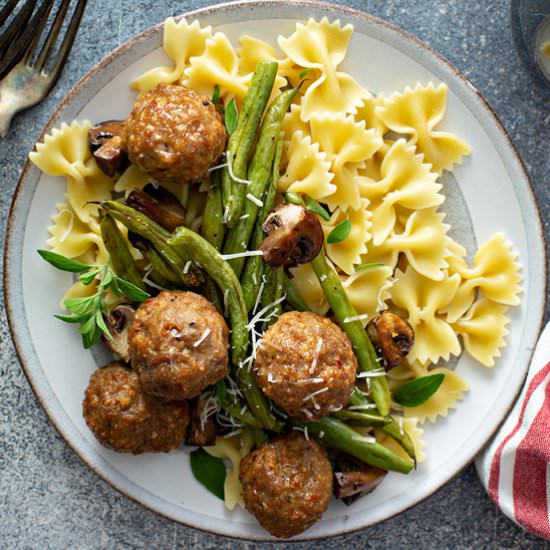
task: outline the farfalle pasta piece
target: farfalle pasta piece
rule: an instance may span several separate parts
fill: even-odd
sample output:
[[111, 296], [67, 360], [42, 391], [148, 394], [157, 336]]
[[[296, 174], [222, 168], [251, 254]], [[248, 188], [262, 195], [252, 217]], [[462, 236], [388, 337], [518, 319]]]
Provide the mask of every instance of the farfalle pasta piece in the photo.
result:
[[405, 417], [412, 417], [416, 418], [420, 421], [427, 420], [434, 422], [440, 417], [446, 417], [450, 409], [456, 408], [459, 401], [464, 398], [464, 394], [469, 388], [468, 382], [461, 377], [455, 372], [446, 368], [436, 368], [427, 372], [428, 375], [439, 374], [444, 374], [444, 379], [439, 389], [426, 402], [419, 406], [415, 407], [404, 407], [404, 413]]
[[467, 144], [452, 133], [434, 130], [443, 118], [446, 110], [447, 94], [448, 87], [444, 84], [439, 84], [436, 89], [433, 83], [429, 83], [426, 87], [418, 83], [414, 89], [407, 87], [403, 93], [397, 93], [385, 99], [384, 105], [375, 108], [375, 113], [389, 129], [400, 134], [408, 135], [412, 143], [416, 145], [418, 152], [423, 154], [425, 162], [431, 164], [434, 171], [440, 173], [444, 170], [450, 170], [454, 164], [461, 162], [462, 156], [469, 154], [471, 149]]
[[44, 139], [44, 143], [36, 143], [36, 152], [29, 153], [29, 158], [40, 170], [49, 175], [66, 177], [68, 190], [67, 197], [72, 209], [81, 221], [85, 223], [89, 222], [92, 216], [97, 214], [98, 206], [91, 203], [110, 199], [113, 186], [113, 181], [99, 170], [95, 161], [91, 155], [88, 144], [88, 132], [92, 125], [88, 120], [81, 123], [74, 121], [69, 125], [62, 123], [59, 129], [55, 128]]
[[354, 119], [359, 122], [364, 121], [367, 129], [373, 129], [377, 131], [380, 136], [384, 135], [389, 129], [379, 117], [376, 113], [376, 108], [384, 105], [385, 98], [383, 94], [379, 94], [378, 96], [373, 96], [369, 94], [361, 99], [361, 104], [357, 107]]
[[326, 237], [338, 225], [347, 219], [351, 224], [351, 229], [349, 235], [341, 242], [330, 244], [327, 241], [326, 250], [328, 256], [332, 262], [348, 275], [354, 272], [354, 265], [358, 265], [361, 261], [361, 256], [367, 252], [367, 248], [366, 244], [370, 239], [370, 235], [369, 230], [371, 226], [370, 218], [372, 214], [367, 210], [368, 200], [362, 199], [359, 209], [342, 212], [340, 209], [336, 209], [328, 222], [321, 222]]
[[105, 263], [108, 257], [108, 253], [104, 244], [98, 222], [93, 219], [86, 223], [82, 222], [68, 203], [61, 203], [56, 205], [57, 209], [57, 213], [52, 216], [53, 224], [47, 229], [51, 236], [47, 241], [48, 246], [56, 253], [71, 258], [78, 258], [84, 255], [92, 248], [94, 249], [94, 262]]
[[237, 50], [239, 61], [239, 73], [244, 76], [251, 74], [255, 71], [257, 63], [264, 61], [274, 61], [278, 63], [278, 70], [273, 89], [272, 97], [278, 94], [280, 89], [287, 85], [287, 79], [298, 79], [301, 69], [295, 66], [289, 58], [280, 59], [276, 51], [271, 45], [264, 41], [248, 35], [244, 35], [239, 38], [241, 45]]
[[241, 459], [252, 450], [254, 444], [253, 440], [248, 431], [245, 431], [230, 438], [218, 436], [214, 445], [204, 447], [204, 450], [209, 454], [215, 457], [231, 461], [231, 467], [227, 473], [224, 484], [224, 499], [225, 505], [229, 510], [233, 510], [237, 504], [244, 508], [244, 503], [242, 495], [242, 488], [239, 477], [239, 467]]
[[344, 113], [352, 113], [361, 102], [362, 98], [369, 94], [347, 73], [336, 71], [345, 56], [349, 41], [353, 32], [352, 25], [341, 26], [339, 21], [329, 22], [327, 18], [323, 18], [319, 23], [310, 18], [306, 25], [297, 23], [295, 32], [287, 38], [282, 36], [278, 37], [278, 43], [283, 52], [298, 66], [312, 69], [308, 76], [314, 81], [306, 88], [302, 102], [302, 117], [306, 122], [314, 113], [321, 112]]
[[503, 305], [481, 297], [472, 306], [466, 315], [452, 325], [455, 331], [462, 337], [466, 351], [474, 358], [486, 367], [493, 367], [495, 363], [495, 358], [500, 356], [500, 349], [505, 346], [505, 337], [508, 332], [506, 327], [510, 321], [506, 314], [508, 308]]
[[389, 245], [385, 242], [378, 246], [374, 245], [371, 240], [368, 245], [367, 249], [367, 254], [361, 257], [361, 264], [383, 264], [384, 266], [389, 268], [393, 271], [397, 264], [399, 256], [399, 251]]
[[383, 144], [382, 138], [373, 130], [366, 130], [364, 122], [358, 123], [352, 117], [341, 114], [322, 113], [313, 115], [310, 120], [310, 126], [312, 141], [319, 143], [321, 150], [327, 153], [327, 158], [331, 161], [334, 178], [332, 182], [336, 187], [334, 193], [327, 197], [326, 201], [332, 209], [338, 207], [345, 212], [348, 208], [359, 209], [361, 201], [360, 187], [365, 184], [363, 177], [358, 174], [358, 168], [378, 150]]
[[361, 194], [374, 203], [371, 207], [373, 214], [373, 224], [372, 235], [374, 244], [381, 244], [390, 234], [394, 229], [397, 218], [396, 209], [400, 207], [410, 210], [418, 210], [438, 206], [444, 201], [444, 197], [439, 192], [442, 186], [436, 182], [437, 175], [430, 171], [430, 165], [423, 164], [422, 156], [415, 153], [415, 149], [404, 140], [400, 139], [393, 144], [385, 155], [380, 167], [380, 180], [374, 183], [363, 186]]
[[200, 56], [205, 49], [206, 41], [211, 35], [211, 27], [202, 28], [196, 19], [191, 25], [184, 19], [176, 23], [173, 17], [169, 17], [164, 21], [163, 48], [168, 57], [174, 61], [174, 67], [162, 66], [156, 67], [146, 72], [131, 82], [131, 87], [138, 92], [140, 97], [161, 83], [172, 83], [180, 80], [187, 62], [191, 56]]
[[318, 279], [313, 270], [310, 264], [303, 264], [290, 269], [292, 276], [290, 283], [304, 300], [310, 309], [314, 312], [324, 316], [328, 312], [329, 306]]
[[396, 273], [396, 281], [391, 290], [391, 301], [396, 307], [405, 312], [405, 316], [415, 332], [415, 343], [408, 356], [409, 362], [418, 361], [423, 364], [429, 361], [435, 363], [441, 358], [449, 361], [450, 355], [458, 355], [461, 350], [458, 338], [450, 324], [443, 318], [438, 315], [438, 311], [449, 303], [454, 296], [460, 283], [460, 277], [456, 274], [437, 282], [421, 275], [409, 266], [404, 272], [398, 269]]
[[352, 305], [359, 315], [368, 315], [368, 318], [360, 320], [365, 327], [369, 319], [375, 315], [386, 307], [385, 303], [390, 297], [389, 289], [392, 285], [391, 276], [393, 272], [391, 268], [384, 266], [375, 266], [355, 272], [348, 277], [341, 277], [347, 295]]
[[127, 169], [123, 172], [115, 183], [114, 187], [114, 191], [119, 193], [123, 192], [126, 196], [134, 189], [143, 189], [151, 180], [150, 176], [141, 171], [135, 164], [130, 164]]
[[282, 123], [281, 128], [284, 140], [288, 142], [292, 139], [293, 135], [297, 132], [301, 132], [305, 138], [305, 136], [310, 136], [310, 130], [309, 123], [301, 120], [301, 108], [299, 104], [292, 104], [289, 111], [285, 116]]
[[409, 218], [403, 232], [398, 234], [394, 233], [384, 242], [385, 246], [395, 251], [404, 253], [411, 267], [420, 274], [435, 281], [441, 281], [445, 275], [444, 269], [448, 266], [444, 258], [448, 255], [446, 234], [450, 226], [443, 223], [444, 215], [433, 209], [416, 210]]
[[183, 84], [198, 93], [210, 97], [216, 84], [220, 87], [221, 96], [226, 100], [233, 97], [240, 100], [244, 97], [252, 75], [243, 76], [239, 74], [239, 62], [237, 54], [226, 35], [222, 33], [217, 33], [207, 39], [205, 49], [202, 55], [191, 57], [189, 61], [189, 65], [184, 71]]
[[336, 187], [331, 183], [335, 175], [330, 170], [331, 165], [325, 152], [320, 152], [318, 144], [311, 142], [311, 138], [297, 131], [292, 136], [289, 142], [285, 142], [285, 169], [278, 182], [278, 189], [283, 192], [290, 191], [298, 194], [305, 193], [317, 201], [335, 192]]

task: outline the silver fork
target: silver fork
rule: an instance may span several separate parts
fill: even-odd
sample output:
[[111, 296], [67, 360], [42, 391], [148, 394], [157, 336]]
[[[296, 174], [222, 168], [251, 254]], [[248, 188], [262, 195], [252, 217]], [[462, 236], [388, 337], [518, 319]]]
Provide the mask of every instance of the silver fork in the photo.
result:
[[[62, 0], [45, 39], [39, 48], [51, 10], [56, 0], [43, 0], [33, 15], [36, 0], [27, 0], [24, 6], [13, 18], [8, 28], [0, 38], [0, 66], [7, 70], [14, 65], [0, 83], [0, 139], [7, 135], [13, 116], [18, 112], [34, 105], [46, 96], [57, 80], [74, 41], [87, 0], [79, 0], [70, 19], [62, 42], [54, 58], [52, 54], [72, 0]], [[10, 0], [0, 13], [0, 21], [9, 8], [13, 9], [18, 0]], [[3, 40], [7, 34], [9, 39]]]

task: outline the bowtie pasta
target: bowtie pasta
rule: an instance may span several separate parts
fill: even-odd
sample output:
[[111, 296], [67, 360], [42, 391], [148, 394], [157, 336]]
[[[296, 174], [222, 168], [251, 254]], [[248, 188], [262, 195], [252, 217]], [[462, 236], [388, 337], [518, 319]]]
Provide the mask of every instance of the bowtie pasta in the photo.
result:
[[[447, 86], [443, 83], [412, 83], [388, 96], [368, 90], [368, 74], [361, 83], [341, 69], [353, 32], [352, 26], [324, 20], [297, 23], [294, 32], [271, 45], [254, 36], [242, 36], [237, 47], [224, 35], [198, 23], [169, 19], [165, 22], [163, 47], [172, 65], [155, 67], [130, 82], [140, 98], [159, 83], [180, 83], [210, 97], [217, 86], [225, 103], [233, 99], [240, 108], [258, 61], [278, 61], [273, 97], [287, 86], [302, 86], [282, 124], [283, 155], [278, 191], [306, 195], [327, 206], [330, 214], [322, 225], [326, 236], [347, 219], [352, 227], [346, 239], [326, 246], [326, 252], [363, 324], [385, 308], [403, 315], [416, 331], [416, 342], [406, 361], [387, 374], [393, 390], [405, 382], [432, 373], [446, 374], [440, 390], [419, 407], [405, 407], [403, 427], [413, 440], [420, 461], [424, 457], [421, 422], [447, 415], [464, 396], [469, 384], [444, 363], [464, 350], [483, 367], [493, 367], [505, 344], [509, 307], [518, 305], [521, 279], [519, 262], [504, 234], [496, 234], [471, 253], [473, 260], [470, 266], [465, 248], [449, 236], [450, 225], [445, 222], [445, 188], [440, 177], [470, 153], [470, 147], [457, 135], [437, 130], [447, 109]], [[86, 145], [90, 122], [72, 122], [52, 131], [29, 157], [46, 174], [67, 177], [66, 202], [57, 205], [48, 242], [53, 250], [68, 257], [103, 263], [107, 255], [96, 218], [96, 202], [143, 188], [151, 180], [133, 164], [117, 177], [109, 178], [99, 171]], [[291, 269], [291, 283], [312, 310], [324, 316], [330, 308], [309, 263]], [[231, 437], [206, 450], [212, 454], [231, 460], [235, 467], [226, 482], [226, 499], [230, 508], [241, 502], [237, 468], [244, 451], [241, 437]], [[167, 188], [183, 203], [193, 230], [200, 229], [207, 186], [167, 184]], [[67, 292], [72, 298], [91, 291], [78, 282]], [[376, 438], [390, 448], [396, 447], [393, 440], [380, 432]]]

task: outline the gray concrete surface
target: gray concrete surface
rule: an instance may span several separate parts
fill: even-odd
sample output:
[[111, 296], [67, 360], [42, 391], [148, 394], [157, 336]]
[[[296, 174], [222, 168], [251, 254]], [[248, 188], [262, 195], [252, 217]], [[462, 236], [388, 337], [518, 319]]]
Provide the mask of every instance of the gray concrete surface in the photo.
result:
[[[0, 321], [0, 549], [37, 549], [216, 548], [220, 549], [257, 546], [205, 534], [182, 526], [160, 517], [121, 495], [89, 470], [71, 451], [50, 424], [37, 402], [21, 370], [13, 348], [2, 306]], [[545, 220], [550, 219], [549, 153], [550, 135], [550, 112], [548, 102], [536, 87], [515, 51], [511, 34], [509, 0], [366, 0], [345, 3], [372, 13], [399, 25], [437, 49], [461, 70], [486, 97], [515, 141], [533, 180]], [[476, 548], [549, 548], [549, 543], [525, 533], [497, 511], [486, 495], [471, 465], [435, 495], [400, 516], [362, 532], [316, 543], [317, 548], [435, 548], [439, 549]], [[75, 47], [61, 79], [46, 101], [17, 117], [9, 137], [0, 143], [0, 201], [2, 242], [12, 193], [27, 154], [52, 110], [74, 83], [108, 52], [133, 35], [166, 17], [206, 4], [199, 1], [174, 0], [169, 3], [146, 0], [90, 0]], [[296, 549], [309, 545], [295, 544]]]

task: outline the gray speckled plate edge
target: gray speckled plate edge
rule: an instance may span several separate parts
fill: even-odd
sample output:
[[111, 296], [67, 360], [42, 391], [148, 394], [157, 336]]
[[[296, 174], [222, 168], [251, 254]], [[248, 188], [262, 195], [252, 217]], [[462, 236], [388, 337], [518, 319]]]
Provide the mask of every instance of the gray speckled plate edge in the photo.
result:
[[[526, 349], [534, 346], [542, 322], [546, 292], [546, 258], [542, 225], [532, 186], [522, 162], [505, 130], [481, 94], [448, 61], [419, 40], [387, 22], [353, 9], [315, 2], [287, 2], [274, 0], [266, 2], [239, 2], [214, 6], [187, 13], [186, 17], [208, 17], [208, 23], [213, 25], [259, 18], [303, 18], [325, 15], [351, 23], [375, 38], [379, 38], [399, 49], [407, 46], [407, 53], [418, 59], [451, 88], [479, 119], [498, 150], [507, 170], [517, 184], [517, 200], [521, 203], [525, 226], [532, 237], [529, 241], [531, 262], [529, 271], [541, 274], [539, 291], [530, 294], [540, 301], [529, 304], [531, 316], [522, 334]], [[91, 450], [82, 436], [73, 425], [52, 391], [37, 358], [25, 317], [21, 281], [21, 257], [19, 244], [23, 242], [27, 212], [40, 176], [39, 171], [27, 161], [19, 180], [9, 215], [6, 248], [4, 260], [4, 288], [8, 320], [17, 352], [25, 373], [38, 399], [54, 426], [84, 463], [119, 491], [152, 510], [189, 526], [218, 534], [251, 540], [274, 540], [259, 530], [247, 534], [238, 531], [245, 526], [233, 525], [229, 522], [205, 522], [205, 518], [189, 512], [182, 518], [181, 509], [138, 487]], [[86, 100], [91, 97], [120, 69], [161, 45], [162, 23], [129, 40], [103, 60], [78, 82], [58, 107], [46, 125], [40, 139], [53, 127], [64, 121], [73, 120]], [[476, 441], [476, 451], [484, 445], [502, 422], [520, 390], [529, 363], [526, 359], [515, 387], [509, 389], [509, 402], [503, 405], [502, 414], [491, 429]], [[369, 526], [373, 523], [365, 521], [359, 525], [326, 530], [313, 537], [306, 532], [299, 540], [339, 535]], [[405, 504], [383, 519], [387, 519], [426, 498], [440, 487], [421, 492], [415, 502]], [[462, 470], [475, 456], [474, 452], [462, 462], [455, 464], [449, 472], [447, 481]]]

